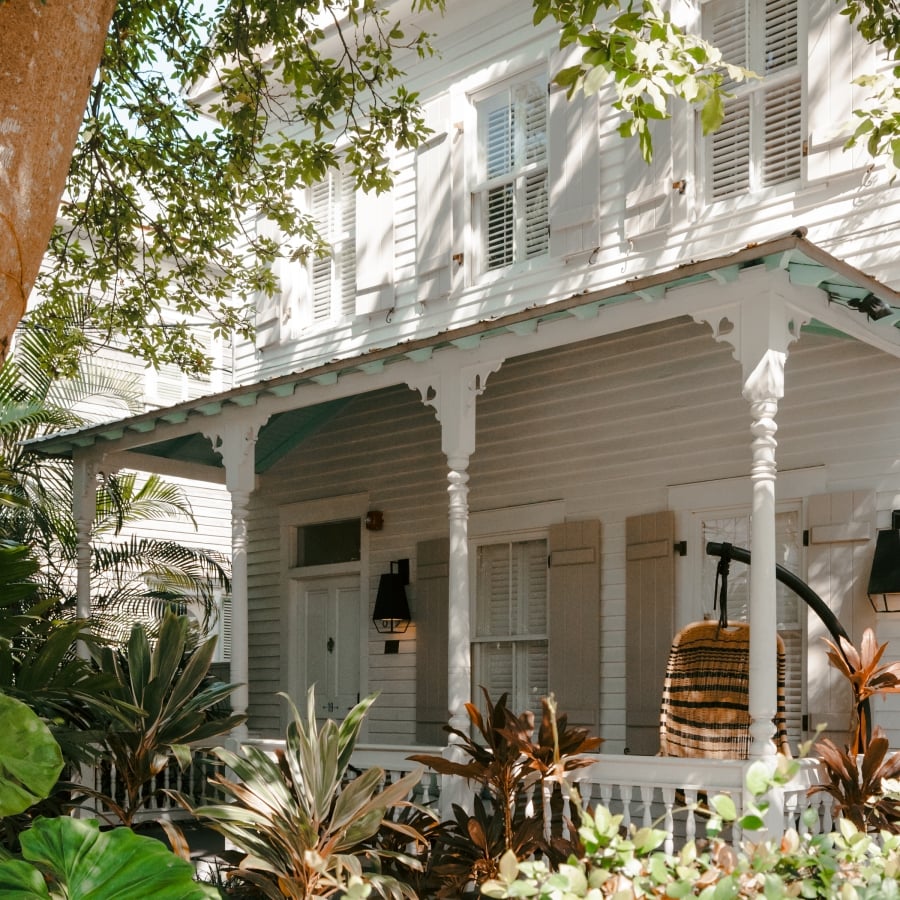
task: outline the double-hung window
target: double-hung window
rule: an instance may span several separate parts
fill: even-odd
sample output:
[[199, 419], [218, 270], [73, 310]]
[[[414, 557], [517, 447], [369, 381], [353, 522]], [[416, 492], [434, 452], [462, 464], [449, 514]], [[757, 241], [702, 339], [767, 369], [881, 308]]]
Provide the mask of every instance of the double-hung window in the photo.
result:
[[801, 28], [799, 0], [708, 0], [702, 11], [704, 37], [720, 49], [726, 61], [748, 68], [761, 77], [725, 86], [732, 97], [725, 102], [725, 121], [716, 132], [705, 139], [705, 157], [707, 193], [708, 200], [717, 200], [758, 191], [799, 178], [801, 174], [803, 135], [802, 109], [803, 91], [798, 48]]
[[356, 289], [356, 202], [354, 181], [351, 176], [338, 170], [330, 170], [326, 178], [309, 188], [309, 211], [314, 219], [320, 235], [330, 248], [326, 255], [314, 257], [310, 264], [310, 287], [308, 316], [304, 317], [307, 323], [316, 324], [348, 318], [355, 314]]
[[548, 100], [546, 79], [532, 79], [511, 84], [477, 103], [479, 147], [479, 183], [474, 193], [475, 213], [481, 236], [482, 270], [493, 270], [545, 255], [549, 245], [548, 221], [547, 128]]
[[547, 619], [548, 597], [548, 544], [545, 537], [527, 540], [514, 540], [478, 545], [476, 552], [476, 607], [473, 643], [474, 686], [479, 697], [481, 685], [486, 689], [495, 703], [503, 693], [508, 694], [508, 707], [517, 714], [531, 708], [540, 721], [541, 699], [548, 693], [548, 634]]

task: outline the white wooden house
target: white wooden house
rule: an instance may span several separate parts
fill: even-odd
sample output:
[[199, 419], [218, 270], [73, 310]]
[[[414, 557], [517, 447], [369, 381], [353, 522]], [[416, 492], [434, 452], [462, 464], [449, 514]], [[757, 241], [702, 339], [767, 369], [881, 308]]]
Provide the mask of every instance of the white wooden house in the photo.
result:
[[[775, 585], [776, 562], [798, 572], [829, 604], [854, 638], [872, 624], [882, 640], [900, 639], [900, 616], [875, 614], [866, 594], [875, 536], [900, 506], [900, 329], [900, 186], [861, 152], [841, 149], [858, 95], [850, 79], [880, 64], [830, 0], [677, 0], [676, 13], [764, 77], [736, 87], [723, 130], [704, 140], [693, 111], [679, 107], [656, 134], [653, 165], [619, 135], [610, 91], [570, 100], [548, 80], [563, 63], [551, 28], [533, 28], [530, 3], [453, 1], [444, 18], [416, 23], [437, 34], [438, 57], [406, 61], [409, 88], [419, 91], [433, 134], [423, 146], [385, 160], [397, 172], [392, 192], [369, 197], [336, 175], [304, 196], [334, 245], [330, 259], [281, 268], [282, 294], [259, 305], [257, 342], [237, 348], [235, 389], [46, 441], [42, 452], [71, 454], [86, 475], [110, 465], [165, 469], [225, 484], [231, 495], [234, 586], [233, 679], [247, 684], [234, 698], [252, 736], [277, 737], [285, 714], [279, 690], [299, 700], [314, 682], [323, 714], [340, 715], [359, 695], [380, 692], [366, 725], [370, 744], [443, 744], [442, 724], [465, 725], [463, 705], [483, 685], [521, 710], [552, 690], [564, 711], [605, 738], [604, 753], [655, 754], [663, 668], [675, 629], [712, 612], [713, 563], [703, 550], [710, 538], [753, 547], [751, 578], [734, 569], [731, 611], [752, 621], [751, 706], [755, 754], [766, 753], [774, 706], [776, 627], [787, 644], [790, 725], [795, 743], [825, 720], [838, 735], [846, 726], [849, 696], [828, 672], [818, 620]], [[371, 619], [380, 574], [409, 559], [411, 624], [404, 633], [381, 635]], [[897, 704], [874, 711], [900, 745]], [[90, 510], [92, 478], [85, 476], [79, 509]]]

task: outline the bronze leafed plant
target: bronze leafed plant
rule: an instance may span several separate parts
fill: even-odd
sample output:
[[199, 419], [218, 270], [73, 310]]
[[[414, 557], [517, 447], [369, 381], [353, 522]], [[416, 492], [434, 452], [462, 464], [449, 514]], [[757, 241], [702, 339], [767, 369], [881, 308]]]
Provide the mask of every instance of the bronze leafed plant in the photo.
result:
[[860, 762], [855, 754], [839, 748], [831, 740], [823, 739], [817, 743], [816, 748], [828, 774], [828, 783], [810, 787], [808, 794], [827, 793], [834, 799], [838, 814], [849, 820], [863, 832], [889, 831], [895, 833], [900, 832], [900, 801], [885, 795], [883, 780], [896, 779], [900, 773], [900, 753], [888, 757], [889, 741], [881, 728], [876, 728]]
[[867, 709], [864, 702], [874, 695], [900, 692], [900, 661], [878, 666], [888, 644], [878, 644], [871, 628], [865, 631], [858, 651], [848, 639], [841, 637], [839, 646], [825, 639], [829, 649], [827, 653], [830, 663], [848, 679], [853, 693], [855, 717], [850, 734], [850, 755], [866, 752], [870, 724], [867, 717]]
[[[564, 860], [571, 846], [564, 851], [556, 846], [561, 835], [562, 802], [559, 787], [566, 772], [590, 764], [591, 760], [576, 755], [595, 751], [603, 741], [584, 729], [568, 726], [565, 714], [557, 717], [553, 699], [544, 699], [541, 725], [535, 738], [534, 714], [529, 710], [517, 715], [508, 709], [506, 693], [494, 702], [483, 688], [485, 715], [472, 703], [465, 704], [474, 736], [446, 725], [445, 730], [455, 737], [455, 745], [469, 758], [462, 763], [436, 755], [415, 755], [408, 758], [428, 766], [438, 773], [462, 777], [481, 786], [487, 795], [485, 804], [476, 796], [473, 816], [454, 806], [454, 818], [445, 823], [435, 843], [433, 872], [443, 883], [436, 896], [459, 897], [462, 884], [478, 884], [494, 876], [500, 857], [509, 850], [520, 860], [539, 851], [545, 855], [559, 852]], [[530, 802], [540, 809], [544, 784], [555, 785], [550, 844], [543, 835], [543, 816], [530, 810]]]

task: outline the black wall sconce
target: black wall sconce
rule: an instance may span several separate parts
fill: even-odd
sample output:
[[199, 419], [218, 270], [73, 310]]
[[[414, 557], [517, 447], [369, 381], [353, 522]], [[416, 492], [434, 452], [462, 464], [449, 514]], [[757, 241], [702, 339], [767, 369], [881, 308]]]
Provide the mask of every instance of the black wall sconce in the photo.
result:
[[868, 587], [868, 596], [876, 612], [900, 612], [900, 510], [893, 510], [891, 529], [879, 530]]
[[390, 562], [390, 572], [380, 576], [373, 615], [373, 621], [377, 632], [385, 634], [405, 633], [410, 623], [411, 617], [405, 587], [409, 582], [409, 559], [402, 559]]

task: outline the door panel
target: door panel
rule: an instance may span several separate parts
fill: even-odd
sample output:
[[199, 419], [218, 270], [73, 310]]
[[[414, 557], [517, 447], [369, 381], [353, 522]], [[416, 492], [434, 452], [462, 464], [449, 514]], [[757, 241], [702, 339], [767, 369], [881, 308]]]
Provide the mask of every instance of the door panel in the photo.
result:
[[297, 646], [300, 656], [297, 667], [298, 682], [294, 696], [304, 697], [309, 686], [314, 684], [318, 715], [323, 718], [341, 719], [359, 701], [360, 685], [360, 594], [358, 578], [344, 576], [297, 583]]

